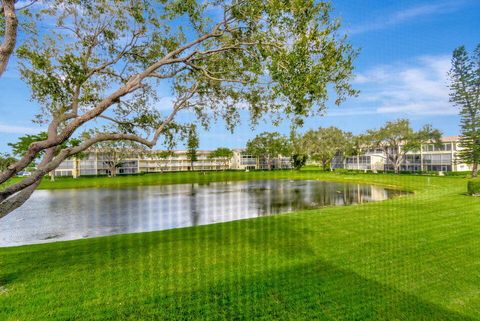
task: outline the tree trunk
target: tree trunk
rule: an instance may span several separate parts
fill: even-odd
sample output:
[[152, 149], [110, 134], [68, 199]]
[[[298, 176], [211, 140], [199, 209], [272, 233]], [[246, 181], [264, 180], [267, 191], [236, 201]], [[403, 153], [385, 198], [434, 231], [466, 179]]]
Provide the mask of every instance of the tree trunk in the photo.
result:
[[110, 175], [111, 177], [115, 177], [116, 175], [116, 165], [112, 165], [114, 166], [111, 166], [110, 171]]
[[322, 161], [322, 165], [323, 171], [326, 171], [327, 169], [327, 163], [329, 162], [325, 161]]
[[0, 218], [1, 218], [7, 215], [24, 204], [28, 200], [32, 194], [36, 189], [40, 183], [41, 179], [36, 182], [30, 186], [24, 189], [11, 197], [0, 203]]
[[400, 170], [399, 169], [400, 167], [401, 166], [395, 163], [394, 166], [394, 170], [395, 174], [399, 174]]
[[478, 163], [473, 163], [472, 170], [472, 175], [471, 173], [472, 178], [474, 178], [478, 177]]
[[16, 15], [14, 6], [15, 2], [14, 0], [3, 0], [3, 11], [5, 22], [4, 36], [4, 40], [2, 44], [0, 44], [0, 77], [6, 69], [9, 59], [13, 52], [16, 44], [17, 34], [18, 20]]

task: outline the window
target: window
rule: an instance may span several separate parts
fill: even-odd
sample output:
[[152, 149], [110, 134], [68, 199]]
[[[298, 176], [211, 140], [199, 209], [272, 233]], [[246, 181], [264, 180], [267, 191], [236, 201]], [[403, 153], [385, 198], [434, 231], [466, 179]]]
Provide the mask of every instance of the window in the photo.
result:
[[452, 143], [448, 142], [449, 143], [442, 143], [441, 145], [437, 146], [434, 144], [427, 144], [422, 146], [422, 150], [425, 152], [440, 151], [451, 151], [452, 149]]

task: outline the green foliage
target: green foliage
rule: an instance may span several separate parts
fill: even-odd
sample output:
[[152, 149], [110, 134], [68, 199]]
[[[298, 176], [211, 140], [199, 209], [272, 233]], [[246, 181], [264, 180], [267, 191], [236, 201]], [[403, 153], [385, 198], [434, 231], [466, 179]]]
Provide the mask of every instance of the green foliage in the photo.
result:
[[233, 150], [223, 147], [219, 147], [211, 152], [208, 156], [209, 159], [215, 159], [219, 160], [223, 163], [224, 169], [228, 168], [228, 164], [229, 164], [234, 154]]
[[194, 164], [198, 159], [197, 151], [199, 146], [199, 140], [197, 131], [195, 125], [191, 125], [189, 129], [187, 135], [187, 157], [191, 164], [191, 170], [193, 170], [193, 166]]
[[467, 190], [469, 195], [480, 195], [480, 179], [471, 179], [473, 180], [469, 180], [467, 184]]
[[399, 120], [387, 122], [384, 126], [377, 130], [369, 130], [359, 138], [359, 142], [363, 145], [363, 149], [381, 149], [385, 153], [388, 163], [394, 167], [395, 172], [398, 172], [401, 164], [408, 152], [419, 152], [422, 145], [431, 142], [438, 146], [441, 144], [441, 132], [430, 125], [423, 126], [420, 130], [416, 131], [412, 128], [408, 119], [397, 119]]
[[219, 158], [220, 159], [224, 159], [227, 161], [228, 161], [232, 158], [234, 153], [233, 152], [231, 149], [222, 147], [219, 147], [211, 152], [208, 156], [209, 159]]
[[272, 160], [280, 155], [287, 156], [291, 154], [291, 146], [289, 140], [284, 136], [276, 132], [263, 132], [247, 142], [246, 149], [246, 153], [256, 157], [263, 158], [267, 160], [270, 170], [272, 167]]
[[296, 126], [293, 126], [290, 133], [290, 143], [292, 158], [292, 167], [298, 170], [305, 166], [308, 159], [307, 150], [302, 139], [301, 135], [296, 132]]
[[[26, 152], [31, 144], [35, 142], [41, 141], [47, 139], [47, 133], [45, 132], [40, 132], [39, 134], [33, 135], [27, 134], [18, 138], [18, 141], [14, 143], [8, 143], [8, 146], [10, 146], [14, 155], [18, 157], [22, 157]], [[42, 155], [38, 155], [37, 158], [41, 156]]]
[[305, 133], [301, 139], [302, 145], [312, 160], [319, 161], [322, 165], [324, 170], [326, 170], [334, 157], [337, 156], [342, 156], [349, 155], [353, 147], [353, 136], [350, 132], [345, 132], [338, 128], [334, 127], [330, 127], [326, 128], [320, 128], [316, 130], [310, 130]]
[[[38, 134], [27, 134], [18, 138], [18, 141], [14, 143], [8, 143], [8, 146], [10, 146], [14, 155], [18, 157], [22, 157], [27, 151], [31, 144], [37, 142], [45, 140], [48, 138], [48, 134], [45, 132], [41, 132]], [[69, 148], [77, 146], [81, 143], [82, 140], [78, 138], [71, 138], [58, 147], [62, 148]], [[81, 158], [85, 155], [81, 153], [76, 156], [79, 158]], [[40, 153], [37, 155], [37, 159], [41, 157], [44, 153]]]
[[292, 157], [292, 163], [294, 168], [298, 170], [305, 166], [306, 163], [308, 159], [308, 155], [302, 154], [293, 154]]
[[453, 53], [452, 62], [452, 66], [449, 73], [450, 79], [450, 101], [460, 108], [461, 127], [460, 148], [458, 152], [459, 161], [469, 164], [474, 164], [473, 169], [472, 176], [477, 176], [478, 165], [480, 162], [480, 43], [470, 58], [464, 46], [457, 48]]
[[13, 164], [16, 160], [14, 157], [9, 155], [5, 153], [0, 153], [0, 172], [8, 168], [9, 165]]
[[219, 22], [211, 16], [212, 11], [222, 12], [216, 19], [227, 19], [217, 26], [217, 35], [198, 42], [192, 49], [174, 56], [181, 59], [193, 52], [198, 53], [185, 61], [181, 60], [157, 69], [156, 76], [144, 79], [141, 89], [115, 103], [112, 114], [117, 122], [109, 123], [110, 131], [146, 132], [156, 127], [168, 116], [156, 109], [159, 99], [156, 88], [170, 84], [173, 97], [178, 100], [188, 96], [192, 88], [197, 88], [187, 107], [197, 115], [198, 123], [208, 127], [212, 114], [224, 119], [230, 130], [238, 123], [240, 106], [246, 106], [250, 113], [253, 125], [266, 114], [292, 118], [298, 121], [310, 115], [322, 113], [333, 91], [336, 104], [357, 93], [348, 83], [352, 77], [353, 61], [357, 54], [340, 31], [339, 20], [331, 16], [331, 8], [328, 3], [301, 0], [280, 2], [260, 0], [207, 2], [191, 0], [149, 1], [65, 1], [57, 0], [43, 3], [41, 13], [51, 21], [48, 25], [52, 27], [27, 39], [17, 50], [22, 77], [30, 87], [33, 99], [40, 103], [43, 108], [36, 121], [42, 121], [70, 112], [76, 106], [85, 111], [97, 106], [114, 88], [124, 85], [130, 79], [194, 39], [199, 38], [212, 31]]
[[175, 155], [176, 154], [172, 151], [167, 150], [163, 151], [159, 151], [153, 155], [160, 159], [166, 159]]

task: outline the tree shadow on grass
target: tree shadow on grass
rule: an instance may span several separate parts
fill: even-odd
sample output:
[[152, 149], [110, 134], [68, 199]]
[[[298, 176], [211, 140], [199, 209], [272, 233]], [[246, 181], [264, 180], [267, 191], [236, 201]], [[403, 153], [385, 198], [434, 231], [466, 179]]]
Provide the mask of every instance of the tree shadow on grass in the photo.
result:
[[115, 320], [127, 319], [158, 320], [474, 320], [472, 318], [453, 312], [409, 294], [364, 278], [355, 273], [340, 269], [321, 261], [317, 261], [297, 266], [286, 269], [273, 271], [250, 278], [246, 278], [239, 275], [228, 280], [194, 291], [164, 293], [160, 290], [155, 294], [140, 301], [130, 302], [121, 308], [95, 310], [102, 315], [91, 315], [92, 318]]

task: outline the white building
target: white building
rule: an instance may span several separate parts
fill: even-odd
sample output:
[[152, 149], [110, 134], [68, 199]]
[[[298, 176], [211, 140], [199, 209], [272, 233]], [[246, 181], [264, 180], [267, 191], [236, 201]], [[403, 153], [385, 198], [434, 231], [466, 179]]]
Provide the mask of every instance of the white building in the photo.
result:
[[[459, 145], [459, 137], [454, 136], [450, 137], [445, 137], [441, 139], [442, 143], [440, 147], [435, 144], [424, 144], [418, 152], [408, 152], [400, 167], [400, 171], [409, 171], [413, 172], [422, 171], [440, 171], [444, 172], [457, 171], [467, 171], [471, 170], [469, 165], [459, 162], [457, 152], [462, 149]], [[385, 153], [381, 150], [371, 150], [361, 155], [351, 156], [345, 158], [340, 156], [335, 158], [332, 162], [332, 168], [343, 168], [353, 170], [393, 170], [393, 166], [386, 158]]]
[[[243, 149], [234, 150], [234, 154], [232, 158], [231, 165], [231, 169], [244, 170], [269, 169], [269, 164], [266, 158], [258, 157], [253, 156], [246, 153]], [[291, 157], [285, 157], [280, 155], [271, 161], [271, 169], [290, 169], [292, 166]]]
[[[263, 158], [258, 158], [247, 154], [241, 149], [233, 150], [233, 156], [231, 159], [219, 158], [209, 158], [211, 151], [205, 150], [197, 150], [197, 160], [192, 164], [188, 158], [186, 150], [172, 151], [172, 155], [164, 158], [158, 157], [159, 151], [151, 151], [133, 152], [126, 157], [122, 158], [120, 164], [117, 168], [117, 174], [129, 174], [176, 171], [201, 171], [224, 170], [229, 169], [242, 170], [269, 169], [267, 161]], [[55, 176], [71, 176], [75, 177], [93, 175], [110, 175], [110, 170], [109, 157], [100, 150], [91, 150], [82, 157], [65, 160], [55, 171]], [[272, 169], [287, 169], [291, 168], [291, 161], [290, 157], [279, 157], [272, 160]]]

